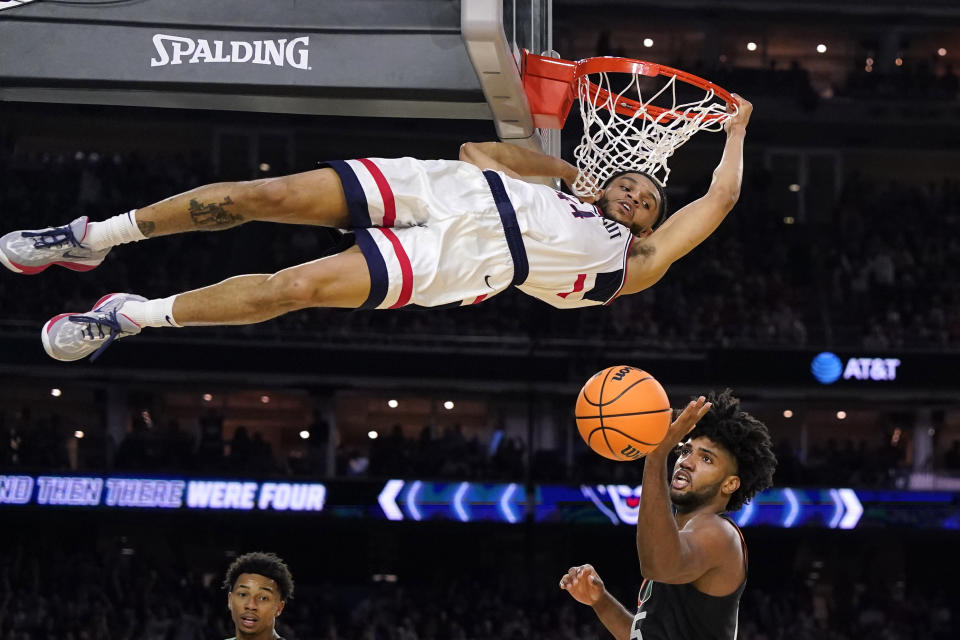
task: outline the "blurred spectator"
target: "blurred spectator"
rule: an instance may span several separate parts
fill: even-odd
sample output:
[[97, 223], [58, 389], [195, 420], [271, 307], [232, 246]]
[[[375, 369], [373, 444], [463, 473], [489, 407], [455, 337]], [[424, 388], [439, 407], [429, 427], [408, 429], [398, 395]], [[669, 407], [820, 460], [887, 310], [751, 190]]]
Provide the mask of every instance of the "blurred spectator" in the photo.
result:
[[[353, 562], [351, 550], [332, 564], [347, 564], [354, 570], [331, 583], [329, 565], [321, 559], [313, 563], [324, 568], [323, 572], [299, 571], [296, 596], [277, 620], [279, 634], [290, 640], [338, 640], [349, 638], [380, 640], [599, 640], [610, 637], [589, 607], [577, 604], [555, 587], [556, 577], [569, 563], [570, 542], [552, 544], [528, 532], [529, 544], [518, 544], [514, 535], [486, 542], [499, 563], [496, 571], [479, 571], [442, 560], [450, 553], [439, 535], [426, 535], [412, 552], [441, 560], [409, 574], [371, 581], [364, 562]], [[64, 543], [51, 532], [9, 542], [0, 565], [0, 638], [15, 640], [197, 640], [228, 637], [233, 631], [218, 579], [223, 564], [182, 540], [164, 540], [162, 534], [128, 536], [103, 535], [93, 543], [80, 535], [76, 544]], [[739, 637], [748, 640], [865, 640], [878, 637], [887, 640], [943, 640], [954, 637], [954, 604], [945, 582], [884, 580], [884, 569], [871, 576], [867, 568], [877, 560], [872, 552], [850, 553], [814, 562], [816, 577], [806, 571], [808, 550], [828, 547], [813, 533], [806, 533], [807, 545], [769, 539], [757, 553], [787, 556], [769, 561], [779, 566], [793, 558], [800, 575], [787, 577], [776, 571], [753, 568], [739, 611]], [[632, 567], [603, 574], [607, 588], [622, 597], [639, 589], [639, 573]], [[615, 564], [610, 551], [595, 548], [590, 552], [604, 568]], [[896, 565], [903, 558], [884, 555]]]

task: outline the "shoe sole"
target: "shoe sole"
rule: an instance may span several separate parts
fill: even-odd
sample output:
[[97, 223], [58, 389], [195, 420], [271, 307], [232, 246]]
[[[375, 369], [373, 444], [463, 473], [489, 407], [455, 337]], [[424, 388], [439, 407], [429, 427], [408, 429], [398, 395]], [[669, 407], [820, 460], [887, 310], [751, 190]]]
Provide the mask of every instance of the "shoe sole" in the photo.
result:
[[73, 361], [81, 358], [68, 359], [57, 356], [54, 352], [48, 336], [51, 328], [54, 323], [64, 317], [77, 314], [73, 313], [64, 313], [53, 317], [44, 324], [41, 333], [42, 344], [47, 355], [56, 360], [63, 362]]
[[[63, 362], [69, 362], [79, 360], [85, 357], [89, 354], [70, 359], [66, 358], [61, 358], [54, 354], [49, 338], [49, 332], [55, 322], [65, 317], [73, 315], [81, 315], [76, 312], [59, 314], [48, 320], [41, 329], [41, 338], [44, 349], [48, 356], [56, 360]], [[113, 297], [122, 294], [112, 293], [104, 296], [95, 303], [91, 309], [92, 311], [97, 309]]]
[[34, 275], [42, 272], [52, 265], [57, 265], [73, 271], [83, 272], [92, 270], [101, 264], [102, 260], [93, 265], [88, 264], [57, 261], [38, 267], [29, 267], [24, 265], [20, 265], [9, 260], [4, 253], [0, 250], [0, 263], [13, 272], [25, 275]]

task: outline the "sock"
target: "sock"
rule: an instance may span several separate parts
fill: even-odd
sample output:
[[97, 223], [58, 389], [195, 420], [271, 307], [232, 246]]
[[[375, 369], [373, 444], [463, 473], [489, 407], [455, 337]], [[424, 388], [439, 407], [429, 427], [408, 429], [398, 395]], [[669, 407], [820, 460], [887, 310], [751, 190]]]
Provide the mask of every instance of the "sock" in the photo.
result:
[[182, 327], [173, 319], [173, 305], [176, 295], [165, 298], [148, 300], [144, 302], [130, 301], [123, 304], [118, 311], [143, 327]]
[[101, 250], [121, 244], [143, 240], [148, 237], [141, 233], [136, 221], [136, 210], [132, 210], [124, 214], [117, 215], [100, 222], [94, 222], [88, 223], [85, 236], [81, 243], [95, 251]]

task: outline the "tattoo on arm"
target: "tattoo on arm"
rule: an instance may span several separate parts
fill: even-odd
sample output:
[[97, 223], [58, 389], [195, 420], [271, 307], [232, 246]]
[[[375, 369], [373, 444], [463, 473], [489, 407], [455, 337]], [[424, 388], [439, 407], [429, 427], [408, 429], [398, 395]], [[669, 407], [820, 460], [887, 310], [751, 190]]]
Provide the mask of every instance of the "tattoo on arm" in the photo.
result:
[[205, 228], [209, 230], [216, 230], [228, 228], [243, 222], [243, 216], [226, 211], [227, 206], [234, 204], [228, 195], [219, 203], [204, 203], [192, 198], [189, 203], [189, 212], [195, 226]]
[[138, 220], [137, 223], [138, 228], [141, 234], [148, 237], [155, 231], [156, 225], [154, 222], [148, 221], [142, 221]]

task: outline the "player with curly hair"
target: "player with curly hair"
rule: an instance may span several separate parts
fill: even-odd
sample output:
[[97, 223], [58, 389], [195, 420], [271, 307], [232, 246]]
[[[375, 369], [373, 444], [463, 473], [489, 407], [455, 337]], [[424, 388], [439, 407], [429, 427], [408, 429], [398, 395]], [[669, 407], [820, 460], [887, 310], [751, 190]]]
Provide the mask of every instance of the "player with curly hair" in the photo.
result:
[[281, 613], [287, 601], [293, 597], [294, 584], [290, 571], [282, 559], [273, 553], [253, 552], [239, 556], [228, 568], [222, 587], [228, 592], [227, 603], [235, 628], [235, 637], [228, 640], [282, 640], [275, 630], [275, 620]]
[[[619, 640], [664, 640], [680, 638], [687, 640], [732, 640], [736, 638], [739, 601], [747, 580], [747, 550], [741, 531], [726, 512], [738, 509], [771, 484], [776, 462], [767, 426], [741, 409], [739, 400], [728, 390], [691, 401], [668, 430], [661, 444], [647, 455], [638, 515], [637, 547], [643, 578], [635, 616], [608, 593], [592, 565], [573, 566], [560, 580], [560, 586], [579, 602], [592, 606], [604, 626]], [[681, 445], [669, 482], [665, 476], [669, 454]]]

